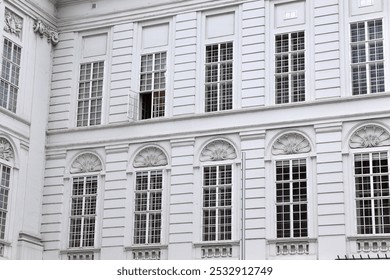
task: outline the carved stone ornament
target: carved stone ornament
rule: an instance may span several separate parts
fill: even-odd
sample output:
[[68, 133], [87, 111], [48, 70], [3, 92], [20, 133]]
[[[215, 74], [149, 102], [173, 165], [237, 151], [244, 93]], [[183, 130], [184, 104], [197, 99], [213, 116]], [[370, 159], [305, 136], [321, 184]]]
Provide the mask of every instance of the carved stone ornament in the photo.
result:
[[83, 173], [94, 172], [98, 172], [102, 170], [102, 164], [99, 158], [95, 155], [91, 153], [86, 153], [77, 157], [75, 161], [73, 163], [71, 167], [70, 173]]
[[12, 34], [16, 35], [17, 37], [21, 37], [22, 30], [23, 26], [23, 19], [11, 11], [7, 9], [5, 9], [5, 13], [4, 17], [5, 23], [4, 30], [9, 33]]
[[237, 155], [235, 149], [231, 144], [226, 141], [222, 140], [215, 140], [206, 145], [206, 146], [202, 151], [200, 156], [200, 160], [201, 162], [212, 161], [218, 161], [229, 160], [237, 158]]
[[296, 133], [289, 133], [284, 135], [283, 135], [276, 140], [272, 147], [272, 154], [275, 155], [284, 155], [293, 154], [306, 153], [311, 151], [310, 143], [309, 142], [305, 137], [300, 134]]
[[57, 45], [59, 41], [58, 34], [59, 33], [55, 30], [49, 27], [44, 23], [40, 20], [38, 20], [34, 22], [33, 28], [34, 32], [39, 34], [42, 39], [45, 35], [47, 37], [47, 41], [48, 43], [52, 43], [52, 45]]
[[160, 149], [156, 147], [149, 147], [142, 149], [136, 156], [133, 163], [134, 168], [135, 167], [146, 167], [163, 166], [168, 164], [168, 161], [163, 151]]
[[351, 148], [365, 148], [385, 146], [390, 146], [390, 136], [389, 132], [385, 129], [379, 126], [375, 125], [368, 125], [359, 129], [351, 136], [349, 144]]
[[14, 157], [14, 153], [11, 145], [8, 140], [7, 140], [4, 138], [0, 138], [0, 159], [8, 161], [11, 161]]

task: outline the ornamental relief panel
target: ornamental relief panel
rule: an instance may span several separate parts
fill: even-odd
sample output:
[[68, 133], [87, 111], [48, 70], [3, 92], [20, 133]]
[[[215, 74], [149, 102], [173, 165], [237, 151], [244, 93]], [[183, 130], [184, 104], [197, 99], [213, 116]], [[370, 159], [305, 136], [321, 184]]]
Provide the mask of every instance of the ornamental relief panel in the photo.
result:
[[164, 152], [160, 149], [156, 147], [147, 147], [140, 151], [136, 156], [133, 163], [133, 167], [149, 167], [160, 166], [164, 166], [168, 164], [168, 161], [166, 156]]
[[200, 160], [201, 162], [212, 161], [219, 161], [236, 159], [237, 155], [235, 149], [231, 144], [226, 141], [222, 140], [214, 140], [205, 146], [205, 147], [202, 151], [200, 156]]
[[293, 154], [306, 153], [311, 151], [311, 147], [309, 142], [303, 135], [296, 133], [287, 133], [278, 138], [274, 143], [272, 147], [272, 154], [275, 155], [286, 155]]
[[7, 140], [4, 138], [0, 138], [0, 159], [7, 161], [11, 161], [14, 157], [14, 153], [11, 145], [8, 140]]
[[5, 9], [4, 21], [5, 23], [4, 30], [8, 33], [13, 34], [20, 38], [22, 33], [23, 24], [23, 20], [22, 18], [11, 11], [7, 9]]
[[102, 170], [102, 164], [99, 158], [95, 155], [91, 153], [86, 153], [77, 157], [75, 161], [73, 163], [71, 167], [70, 173], [83, 173], [94, 172], [98, 172]]
[[366, 148], [386, 146], [390, 146], [390, 136], [389, 132], [385, 129], [377, 125], [368, 125], [361, 128], [354, 132], [350, 139], [349, 144], [350, 148]]

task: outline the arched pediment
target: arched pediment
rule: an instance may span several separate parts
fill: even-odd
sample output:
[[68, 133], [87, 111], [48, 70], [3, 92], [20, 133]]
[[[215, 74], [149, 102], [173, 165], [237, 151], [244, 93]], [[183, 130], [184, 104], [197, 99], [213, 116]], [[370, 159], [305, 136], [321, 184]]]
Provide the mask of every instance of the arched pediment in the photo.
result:
[[274, 143], [272, 147], [272, 154], [275, 155], [284, 155], [304, 153], [310, 152], [311, 150], [310, 142], [307, 139], [307, 138], [302, 135], [298, 133], [288, 133], [279, 137]]
[[373, 147], [390, 146], [390, 135], [387, 130], [380, 126], [371, 124], [372, 125], [367, 125], [360, 128], [355, 131], [352, 135], [350, 139], [349, 144], [350, 148], [368, 148]]
[[12, 161], [14, 158], [14, 152], [11, 143], [6, 139], [2, 137], [0, 137], [0, 159], [7, 161]]
[[164, 166], [168, 164], [168, 162], [167, 158], [165, 154], [160, 148], [154, 147], [148, 147], [143, 149], [138, 153], [134, 159], [133, 166], [137, 168], [138, 167], [147, 167]]
[[200, 157], [200, 161], [202, 162], [211, 161], [219, 161], [236, 159], [237, 158], [237, 154], [235, 148], [228, 142], [224, 140], [214, 140], [205, 146], [201, 153]]
[[94, 172], [98, 172], [102, 170], [102, 164], [100, 160], [95, 154], [89, 153], [85, 153], [80, 155], [72, 162], [70, 173], [83, 173]]

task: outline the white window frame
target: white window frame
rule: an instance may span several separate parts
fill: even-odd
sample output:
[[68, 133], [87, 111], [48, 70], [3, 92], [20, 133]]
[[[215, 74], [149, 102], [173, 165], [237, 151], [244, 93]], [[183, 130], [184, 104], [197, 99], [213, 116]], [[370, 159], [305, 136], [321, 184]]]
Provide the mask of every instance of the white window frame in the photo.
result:
[[[10, 197], [12, 188], [12, 177], [13, 169], [12, 164], [11, 166], [9, 162], [7, 162], [0, 160], [0, 180], [2, 181], [4, 175], [3, 170], [4, 167], [9, 169], [9, 178], [8, 185], [7, 187], [0, 185], [0, 191], [2, 191], [4, 200], [5, 201], [1, 201], [8, 206], [0, 209], [0, 213], [6, 214], [4, 220], [0, 215], [0, 219], [3, 220], [4, 224], [2, 225], [3, 229], [3, 233], [1, 227], [0, 230], [0, 240], [3, 241], [7, 240], [7, 232], [8, 226], [7, 222], [9, 219], [9, 212], [11, 201]], [[5, 199], [4, 195], [5, 191], [8, 191], [7, 197]]]
[[[197, 49], [197, 53], [200, 58], [196, 63], [196, 68], [202, 70], [197, 72], [196, 92], [202, 94], [197, 94], [195, 108], [196, 113], [213, 113], [229, 111], [230, 110], [220, 110], [212, 112], [206, 112], [206, 97], [205, 86], [206, 82], [205, 78], [206, 52], [206, 46], [223, 43], [232, 42], [233, 44], [233, 57], [232, 64], [233, 62], [232, 96], [232, 110], [239, 109], [242, 107], [241, 100], [241, 84], [242, 84], [240, 76], [241, 59], [239, 43], [241, 38], [240, 35], [241, 24], [239, 13], [240, 15], [240, 9], [230, 7], [228, 8], [218, 9], [218, 13], [214, 10], [205, 11], [198, 14], [197, 21], [197, 27], [198, 31], [197, 35], [198, 39]], [[230, 35], [212, 38], [210, 39], [206, 38], [206, 27], [207, 23], [206, 18], [210, 16], [225, 14], [227, 13], [234, 13], [234, 34]]]
[[[164, 233], [164, 229], [166, 216], [165, 203], [166, 197], [165, 199], [166, 193], [165, 189], [166, 183], [166, 174], [164, 166], [160, 166], [155, 168], [137, 168], [134, 172], [134, 177], [133, 200], [133, 207], [132, 209], [133, 215], [132, 231], [132, 239], [131, 243], [135, 246], [146, 246], [150, 245], [153, 246], [160, 245], [165, 243]], [[137, 242], [135, 241], [137, 237], [136, 234], [136, 216], [137, 212], [142, 212], [136, 210], [136, 201], [137, 193], [141, 193], [143, 191], [137, 191], [137, 173], [148, 173], [148, 177], [147, 190], [143, 192], [147, 194], [147, 211], [145, 212], [146, 216], [145, 242]], [[149, 211], [150, 201], [150, 193], [154, 192], [150, 190], [150, 180], [151, 172], [161, 172], [161, 188], [159, 192], [161, 195], [161, 209], [158, 211]], [[155, 213], [160, 213], [160, 231], [159, 242], [149, 242], [149, 224], [150, 214]]]
[[[201, 230], [200, 236], [201, 242], [230, 242], [234, 241], [235, 211], [234, 207], [235, 201], [235, 174], [234, 170], [235, 165], [233, 162], [229, 162], [219, 161], [218, 163], [212, 164], [206, 164], [201, 166], [201, 183], [202, 187], [201, 192]], [[216, 189], [216, 207], [204, 207], [204, 191], [206, 187], [204, 184], [205, 177], [204, 170], [205, 168], [209, 168], [212, 167], [217, 167], [216, 176], [217, 184], [209, 186]], [[230, 201], [230, 205], [226, 207], [218, 205], [219, 202], [218, 195], [220, 188], [230, 185], [228, 184], [224, 184], [220, 185], [218, 181], [219, 177], [219, 166], [230, 166], [231, 168]], [[230, 209], [230, 239], [219, 239], [219, 228], [220, 224], [218, 220], [219, 216], [218, 212], [221, 209]], [[215, 219], [215, 239], [211, 240], [204, 240], [204, 233], [205, 226], [204, 221], [205, 217], [204, 213], [206, 209], [215, 210], [216, 214]]]
[[[167, 55], [167, 51], [156, 51], [158, 52], [147, 53], [141, 54], [141, 63], [139, 73], [140, 73], [139, 80], [140, 84], [139, 85], [139, 119], [141, 120], [158, 118], [162, 118], [166, 116], [166, 109], [167, 87], [167, 68], [168, 64]], [[150, 114], [150, 118], [144, 118], [143, 115], [142, 96], [150, 93], [151, 95]], [[143, 57], [148, 57], [150, 54], [152, 57], [152, 71], [146, 71], [142, 72], [142, 65]], [[162, 54], [165, 54], [165, 68], [157, 70], [155, 69], [156, 63], [156, 55], [160, 53], [160, 60]], [[150, 90], [144, 89], [146, 90], [141, 90], [142, 86], [142, 75], [151, 75], [151, 86]], [[164, 76], [164, 87], [160, 88], [156, 88], [155, 77], [157, 73]], [[160, 108], [159, 103], [155, 103], [155, 99], [161, 99], [161, 96], [156, 98], [157, 93], [163, 93], [163, 108], [162, 112], [160, 109], [155, 110], [155, 108]]]
[[[387, 87], [386, 82], [386, 47], [387, 45], [385, 40], [386, 24], [387, 21], [383, 18], [379, 17], [380, 18], [362, 19], [351, 19], [348, 25], [349, 37], [349, 46], [348, 50], [350, 62], [349, 72], [350, 80], [351, 95], [361, 95], [378, 93], [385, 92]], [[366, 92], [362, 93], [354, 94], [354, 87], [353, 70], [351, 70], [355, 67], [365, 66], [365, 71]], [[384, 91], [377, 91], [373, 92], [372, 87], [370, 65], [379, 65], [382, 64], [383, 66], [383, 83]], [[370, 40], [368, 37], [368, 23], [371, 22], [376, 21], [381, 19], [382, 27], [382, 38]], [[358, 24], [363, 22], [364, 26], [365, 41], [352, 42], [351, 34], [352, 24]], [[372, 42], [382, 42], [382, 52], [383, 58], [380, 60], [370, 60], [369, 45]], [[364, 44], [365, 48], [364, 55], [365, 53], [365, 61], [353, 63], [352, 46], [355, 45], [361, 45]], [[360, 80], [360, 77], [357, 79]]]
[[[4, 78], [0, 75], [0, 82], [4, 84], [8, 91], [8, 95], [6, 103], [6, 107], [0, 106], [0, 107], [5, 109], [11, 112], [16, 114], [18, 106], [21, 106], [18, 103], [20, 89], [21, 71], [22, 63], [21, 65], [23, 49], [22, 46], [6, 36], [2, 36], [1, 49], [0, 47], [1, 53], [1, 75], [3, 71], [2, 67], [5, 59], [11, 64], [11, 68], [9, 70], [9, 79]], [[20, 53], [19, 60], [19, 65], [11, 60], [6, 59], [4, 56], [4, 44], [6, 40], [11, 43], [12, 50], [11, 51], [11, 56], [13, 56], [15, 47], [19, 48]], [[10, 107], [11, 103], [10, 96], [11, 88], [14, 88], [15, 92], [16, 98], [14, 96], [14, 106]], [[18, 70], [16, 82], [12, 82], [12, 70], [14, 67]]]
[[[95, 172], [89, 173], [82, 173], [74, 174], [70, 181], [70, 193], [69, 208], [68, 225], [67, 248], [71, 250], [73, 249], [96, 248], [98, 247], [97, 241], [99, 234], [98, 235], [99, 221], [99, 203], [101, 190], [101, 185], [100, 174]], [[81, 230], [81, 235], [79, 240], [81, 246], [70, 246], [71, 240], [71, 236], [72, 232], [71, 231], [72, 209], [73, 190], [74, 182], [75, 178], [83, 178], [84, 182], [83, 187], [83, 194], [85, 194], [85, 181], [87, 177], [96, 177], [97, 185], [96, 195], [93, 195], [96, 197], [95, 204], [95, 214], [93, 215], [95, 219], [94, 235], [93, 246], [83, 246], [84, 244], [82, 243], [83, 239], [82, 232], [83, 234], [83, 227]], [[85, 205], [84, 202], [85, 195], [82, 195], [83, 201], [82, 209], [84, 214]], [[83, 222], [83, 220], [87, 215], [77, 215], [76, 216], [81, 218]]]
[[[172, 44], [174, 36], [174, 26], [172, 18], [164, 18], [162, 19], [153, 20], [142, 22], [134, 23], [133, 28], [134, 47], [132, 69], [131, 90], [136, 96], [135, 100], [137, 108], [134, 110], [139, 112], [138, 113], [135, 120], [151, 120], [149, 119], [141, 119], [141, 112], [140, 83], [141, 57], [144, 55], [162, 52], [166, 52], [165, 86], [165, 103], [164, 116], [156, 118], [150, 118], [153, 120], [172, 116], [173, 108], [173, 90], [174, 92], [173, 84], [174, 62], [174, 44]], [[161, 24], [168, 24], [168, 28], [169, 32], [168, 37], [168, 44], [165, 46], [152, 47], [144, 49], [142, 45], [142, 28]]]
[[[99, 60], [99, 61], [80, 63], [78, 84], [77, 99], [77, 108], [76, 127], [84, 127], [100, 125], [102, 124], [103, 108], [104, 85], [105, 83], [105, 64], [106, 64], [104, 60]], [[79, 119], [80, 114], [79, 113], [81, 109], [86, 107], [80, 107], [79, 104], [81, 102], [88, 102], [87, 122], [84, 126], [83, 122], [85, 121], [83, 118]], [[91, 119], [92, 113], [92, 101], [100, 102], [100, 106], [96, 106], [96, 110], [100, 109], [100, 118], [96, 118], [93, 120], [97, 123], [91, 124], [92, 118]], [[81, 72], [83, 66], [88, 67], [89, 64], [91, 72], [88, 79], [81, 80]], [[88, 98], [80, 98], [80, 92], [82, 84], [89, 84]], [[97, 63], [98, 73], [100, 73], [99, 67], [100, 63], [103, 63], [103, 70], [102, 77], [94, 78], [95, 73], [94, 72], [94, 67]], [[98, 89], [95, 93], [96, 94], [100, 92], [100, 96], [92, 97], [93, 92], [93, 84], [101, 82], [101, 93], [99, 90], [99, 85], [97, 85]], [[95, 114], [99, 113], [95, 110]], [[79, 121], [81, 123], [79, 126]]]
[[[274, 170], [274, 189], [275, 203], [274, 207], [275, 215], [275, 237], [278, 239], [284, 239], [309, 238], [309, 220], [310, 222], [309, 213], [309, 202], [308, 198], [309, 188], [308, 180], [309, 182], [308, 169], [308, 159], [305, 157], [299, 157], [277, 159], [275, 159], [273, 164]], [[278, 162], [282, 162], [284, 161], [288, 161], [289, 167], [289, 179], [287, 180], [289, 185], [289, 201], [285, 203], [278, 203], [277, 198], [277, 183], [286, 183], [286, 180], [277, 180], [277, 166]], [[297, 213], [292, 209], [297, 205], [306, 205], [306, 236], [294, 236], [294, 220], [293, 216]], [[290, 214], [289, 223], [290, 230], [289, 231], [289, 236], [278, 237], [278, 219], [277, 217], [279, 213], [277, 210], [277, 206], [284, 206], [289, 205]], [[294, 202], [293, 195], [293, 184], [296, 182], [306, 182], [306, 200], [303, 202]], [[306, 178], [303, 180], [296, 180], [292, 179], [293, 171], [293, 161], [299, 161], [304, 159], [306, 170]]]
[[[273, 42], [274, 50], [273, 48], [274, 60], [274, 88], [272, 92], [275, 92], [274, 96], [275, 104], [283, 104], [296, 103], [303, 102], [307, 100], [307, 90], [306, 77], [307, 69], [306, 65], [307, 49], [307, 37], [305, 29], [298, 29], [295, 31], [283, 32], [279, 32], [274, 34]], [[287, 77], [288, 79], [288, 102], [278, 102], [277, 91], [277, 79], [279, 76], [280, 78]], [[294, 96], [293, 78], [295, 75], [298, 77], [303, 74], [303, 101], [300, 93]], [[288, 39], [288, 51], [276, 52], [276, 39], [279, 35], [281, 37], [287, 35]], [[292, 50], [292, 35], [296, 33], [298, 37], [302, 32], [303, 34], [304, 45], [303, 49], [296, 50]], [[277, 58], [278, 57], [282, 58], [283, 56], [287, 56], [288, 70], [283, 72], [276, 71], [278, 68], [276, 64]], [[299, 63], [293, 64], [294, 59], [293, 58], [294, 55], [298, 55], [303, 53], [303, 70], [293, 70], [293, 66], [299, 66]], [[296, 89], [300, 92], [300, 85]], [[301, 82], [300, 77], [296, 80]], [[279, 98], [282, 100], [285, 98], [281, 97]], [[283, 68], [281, 65], [279, 69]], [[293, 100], [297, 98], [299, 100]]]
[[[367, 234], [358, 232], [358, 218], [357, 209], [356, 186], [355, 177], [356, 179], [355, 172], [355, 156], [361, 154], [369, 154], [370, 160], [373, 153], [383, 153], [381, 152], [387, 153], [388, 175], [390, 179], [390, 160], [389, 155], [390, 153], [388, 147], [383, 147], [379, 148], [356, 149], [355, 148], [351, 154], [349, 163], [351, 167], [351, 183], [353, 187], [350, 193], [352, 200], [350, 209], [353, 209], [352, 213], [353, 221], [353, 227], [351, 231], [353, 235], [361, 237], [372, 236], [378, 236], [389, 235], [390, 237], [390, 233], [374, 233], [374, 226], [372, 229], [372, 233]], [[368, 177], [370, 178], [370, 187], [371, 195], [373, 189], [372, 186], [371, 175], [375, 173], [371, 172], [372, 168], [370, 162], [370, 173]], [[375, 214], [371, 212], [371, 220], [375, 218]], [[367, 200], [373, 201], [375, 197], [371, 196]], [[389, 198], [390, 200], [390, 195]]]

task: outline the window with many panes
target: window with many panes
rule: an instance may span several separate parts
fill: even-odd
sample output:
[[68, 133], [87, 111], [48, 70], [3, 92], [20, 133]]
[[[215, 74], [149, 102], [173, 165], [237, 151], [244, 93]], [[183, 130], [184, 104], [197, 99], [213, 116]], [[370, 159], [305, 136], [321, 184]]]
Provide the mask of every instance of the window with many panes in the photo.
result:
[[20, 65], [21, 61], [21, 48], [13, 42], [4, 37], [1, 74], [0, 81], [0, 106], [6, 109], [15, 113], [16, 111], [17, 101], [19, 86]]
[[307, 176], [306, 159], [291, 159], [289, 160], [284, 160], [276, 161], [276, 234], [277, 238], [285, 238], [308, 237], [308, 216], [307, 207], [308, 203], [307, 198]]
[[389, 171], [388, 154], [387, 150], [382, 152], [362, 153], [354, 155], [355, 196], [356, 202], [357, 234], [379, 234], [390, 233], [390, 203], [389, 180]]
[[85, 63], [81, 64], [80, 68], [79, 87], [78, 95], [77, 118], [77, 126], [88, 126], [97, 125], [101, 124], [102, 107], [103, 89], [104, 65], [104, 61], [98, 61], [100, 62]]
[[166, 52], [159, 52], [157, 53], [141, 55], [140, 87], [140, 97], [141, 119], [147, 119], [161, 117], [165, 116], [165, 106], [166, 84], [166, 65], [167, 61]]
[[208, 112], [228, 110], [233, 108], [233, 42], [228, 42], [226, 43], [215, 44], [206, 46], [205, 69], [205, 111]]
[[70, 248], [87, 247], [93, 247], [95, 239], [96, 213], [97, 194], [98, 186], [98, 176], [82, 176], [73, 178], [71, 202], [69, 245]]
[[351, 23], [350, 27], [351, 37], [351, 61], [352, 95], [358, 95], [372, 93], [385, 92], [384, 71], [383, 34], [382, 19], [375, 19], [377, 20], [363, 21], [364, 22]]
[[8, 166], [0, 163], [0, 239], [4, 239], [5, 237], [5, 232], [7, 213], [8, 204], [9, 190], [10, 184], [11, 168]]
[[136, 172], [135, 196], [134, 209], [134, 244], [156, 244], [161, 243], [162, 215], [162, 202], [163, 180], [163, 174], [162, 170], [154, 170], [152, 171], [144, 171]]
[[207, 166], [203, 167], [203, 185], [202, 220], [203, 218], [202, 227], [202, 241], [215, 241], [232, 240], [232, 165], [218, 165], [216, 166]]
[[275, 36], [275, 103], [279, 104], [305, 101], [305, 40], [304, 31], [281, 34]]

